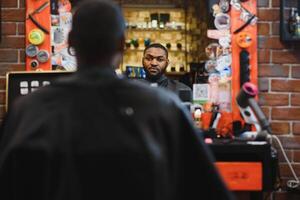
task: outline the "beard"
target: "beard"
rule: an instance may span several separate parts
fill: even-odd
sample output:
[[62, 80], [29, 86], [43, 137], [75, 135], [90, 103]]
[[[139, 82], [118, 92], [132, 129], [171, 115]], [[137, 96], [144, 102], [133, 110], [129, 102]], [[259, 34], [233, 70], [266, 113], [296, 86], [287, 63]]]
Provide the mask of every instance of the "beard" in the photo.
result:
[[165, 67], [160, 71], [156, 74], [151, 73], [151, 72], [144, 67], [144, 68], [146, 75], [146, 79], [150, 80], [150, 81], [154, 82], [161, 78], [164, 74], [166, 70], [166, 67]]

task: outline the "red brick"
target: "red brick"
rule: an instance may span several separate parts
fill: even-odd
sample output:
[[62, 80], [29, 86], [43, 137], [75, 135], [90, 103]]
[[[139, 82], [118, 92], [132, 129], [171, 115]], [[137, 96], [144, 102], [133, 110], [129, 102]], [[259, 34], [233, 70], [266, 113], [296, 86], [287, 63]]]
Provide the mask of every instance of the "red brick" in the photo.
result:
[[281, 42], [279, 36], [265, 37], [267, 36], [262, 36], [258, 37], [258, 48], [263, 49], [278, 49], [276, 50], [280, 49], [291, 48], [292, 44], [286, 44]]
[[291, 92], [300, 92], [300, 80], [294, 80], [278, 79], [274, 79], [272, 80], [271, 81], [271, 90], [274, 91]]
[[23, 36], [10, 36], [8, 37], [3, 37], [1, 42], [0, 44], [0, 48], [24, 48], [25, 44], [25, 37]]
[[291, 97], [291, 105], [294, 106], [300, 106], [300, 94], [292, 94]]
[[258, 22], [258, 34], [261, 35], [269, 35], [270, 33], [270, 27], [269, 23]]
[[296, 135], [300, 135], [300, 121], [299, 123], [295, 122], [293, 124], [293, 134]]
[[259, 91], [263, 92], [267, 92], [269, 89], [269, 79], [263, 78], [259, 78], [258, 81], [258, 85]]
[[271, 126], [272, 134], [281, 135], [285, 135], [290, 133], [290, 124], [287, 122], [271, 122]]
[[0, 88], [1, 90], [5, 90], [6, 88], [6, 78], [1, 77], [0, 80]]
[[291, 48], [291, 45], [289, 44], [283, 43], [281, 42], [279, 37], [278, 36], [274, 36], [272, 37], [268, 37], [265, 44], [265, 48], [267, 49], [271, 48], [269, 49], [278, 49]]
[[300, 118], [300, 108], [279, 108], [273, 107], [272, 110], [272, 119], [281, 120], [299, 120]]
[[293, 63], [298, 64], [300, 61], [300, 52], [298, 51], [273, 51], [272, 54], [272, 59], [273, 63]]
[[8, 8], [17, 7], [17, 2], [18, 4], [17, 0], [2, 0], [2, 5], [1, 3], [3, 9], [4, 8]]
[[258, 16], [259, 20], [264, 21], [279, 21], [279, 9], [269, 9], [259, 8], [258, 11]]
[[25, 64], [15, 64], [17, 63], [11, 64], [6, 63], [4, 64], [5, 63], [0, 63], [0, 74], [1, 76], [5, 76], [7, 72], [14, 71], [24, 71], [25, 69]]
[[258, 1], [257, 2], [257, 6], [260, 7], [268, 7], [269, 5], [269, 0], [260, 0]]
[[[284, 177], [293, 177], [292, 173], [290, 169], [287, 164], [280, 164], [280, 175]], [[293, 167], [297, 175], [298, 174], [300, 173], [300, 164], [292, 164]]]
[[25, 33], [25, 27], [24, 23], [19, 23], [17, 26], [17, 31], [18, 35], [24, 35]]
[[267, 118], [268, 119], [269, 119], [270, 113], [270, 108], [268, 107], [261, 107], [262, 110], [264, 114]]
[[274, 0], [270, 1], [272, 2], [272, 7], [279, 7], [280, 5], [280, 0]]
[[8, 9], [10, 10], [3, 9], [2, 12], [2, 21], [5, 22], [23, 22], [25, 18], [25, 9]]
[[300, 162], [300, 150], [294, 150], [293, 153], [293, 161], [296, 162]]
[[259, 104], [265, 106], [288, 106], [289, 102], [289, 95], [287, 94], [278, 94], [264, 93], [260, 93], [259, 96]]
[[300, 149], [300, 136], [279, 136], [280, 141], [281, 140], [283, 148], [286, 149]]
[[293, 66], [292, 69], [292, 78], [300, 78], [300, 66]]
[[6, 94], [5, 96], [5, 91], [1, 91], [0, 94], [0, 104], [5, 104], [5, 98]]
[[19, 0], [20, 4], [20, 8], [25, 8], [25, 1], [27, 0]]
[[21, 63], [25, 63], [26, 56], [25, 51], [26, 50], [20, 50], [19, 53], [19, 62]]
[[258, 49], [258, 62], [261, 63], [269, 63], [270, 61], [270, 50], [262, 49], [264, 50]]
[[[286, 163], [286, 161], [283, 155], [281, 150], [278, 149], [277, 153], [278, 151], [278, 159], [280, 163]], [[285, 152], [289, 160], [292, 161], [292, 159], [293, 151], [291, 150], [285, 150]], [[276, 144], [275, 146], [277, 147], [277, 143], [273, 142]]]
[[2, 23], [2, 34], [5, 35], [16, 35], [16, 24], [14, 23]]
[[279, 35], [280, 33], [280, 26], [279, 22], [272, 22], [271, 26], [272, 28], [272, 35]]
[[6, 50], [0, 49], [0, 62], [17, 62], [18, 53], [17, 50]]
[[289, 75], [289, 66], [280, 65], [276, 64], [260, 64], [258, 67], [258, 76], [261, 77], [288, 77]]
[[267, 38], [266, 36], [260, 36], [256, 39], [258, 39], [258, 48], [261, 49], [265, 49]]

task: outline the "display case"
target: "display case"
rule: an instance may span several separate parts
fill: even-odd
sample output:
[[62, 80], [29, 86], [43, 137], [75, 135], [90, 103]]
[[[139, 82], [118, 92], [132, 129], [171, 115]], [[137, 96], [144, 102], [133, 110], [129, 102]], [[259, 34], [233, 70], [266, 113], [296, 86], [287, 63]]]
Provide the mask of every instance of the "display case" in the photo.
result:
[[300, 0], [281, 0], [280, 3], [280, 37], [281, 41], [286, 42], [300, 41], [300, 15], [299, 17], [300, 9]]

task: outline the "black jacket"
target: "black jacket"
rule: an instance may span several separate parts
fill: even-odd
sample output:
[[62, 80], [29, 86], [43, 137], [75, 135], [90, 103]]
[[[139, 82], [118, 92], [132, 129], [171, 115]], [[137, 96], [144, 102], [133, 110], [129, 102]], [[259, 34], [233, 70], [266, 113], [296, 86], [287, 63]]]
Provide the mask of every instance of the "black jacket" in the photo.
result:
[[117, 77], [110, 69], [94, 70], [86, 72], [77, 73], [22, 98], [17, 101], [7, 115], [2, 127], [2, 134], [0, 150], [0, 199], [7, 200], [15, 199], [46, 200], [90, 200], [94, 199], [117, 200], [123, 199], [140, 200], [180, 200], [203, 199], [230, 199], [230, 193], [226, 190], [213, 165], [211, 155], [193, 127], [189, 114], [185, 111], [177, 97], [167, 92]]
[[188, 86], [176, 80], [170, 79], [164, 75], [163, 75], [157, 79], [153, 79], [146, 77], [146, 79], [145, 80], [149, 82], [151, 86], [151, 84], [157, 84], [157, 86], [164, 88], [165, 88], [174, 92], [177, 94], [179, 94], [179, 91], [182, 90], [187, 90], [191, 92], [191, 88]]

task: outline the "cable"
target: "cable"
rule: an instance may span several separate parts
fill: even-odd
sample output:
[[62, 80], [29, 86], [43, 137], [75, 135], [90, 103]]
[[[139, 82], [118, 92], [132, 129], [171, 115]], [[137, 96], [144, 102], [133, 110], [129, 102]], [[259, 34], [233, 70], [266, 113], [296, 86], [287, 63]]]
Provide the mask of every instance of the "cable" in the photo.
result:
[[300, 182], [290, 162], [285, 152], [281, 143], [281, 142], [278, 137], [274, 135], [270, 135], [272, 140], [274, 138], [278, 144], [287, 163], [294, 178], [294, 180], [288, 180], [287, 183], [287, 187], [291, 189], [295, 189], [299, 187], [300, 186]]

